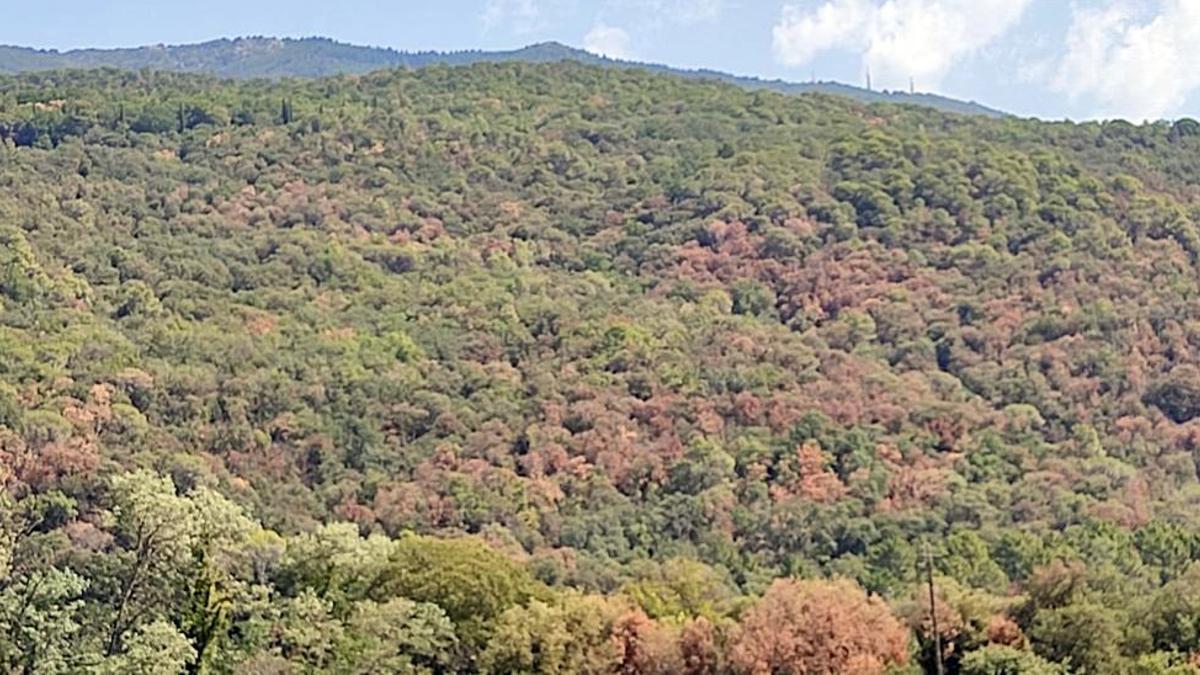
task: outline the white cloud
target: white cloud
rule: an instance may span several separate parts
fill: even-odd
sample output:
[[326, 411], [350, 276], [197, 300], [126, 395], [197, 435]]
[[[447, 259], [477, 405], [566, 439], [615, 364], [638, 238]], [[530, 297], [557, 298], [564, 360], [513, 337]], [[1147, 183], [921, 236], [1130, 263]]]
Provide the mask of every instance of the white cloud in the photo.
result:
[[973, 55], [1010, 30], [1020, 19], [1032, 0], [841, 0], [828, 0], [814, 10], [807, 10], [797, 5], [786, 5], [773, 31], [773, 46], [777, 60], [788, 66], [803, 66], [825, 51], [838, 50], [860, 52], [864, 68], [869, 68], [875, 81], [885, 88], [905, 88], [911, 76], [926, 89], [936, 89], [949, 70], [960, 61]]
[[602, 23], [598, 23], [586, 34], [583, 41], [584, 47], [587, 51], [616, 59], [631, 59], [631, 37], [625, 30]]
[[545, 17], [537, 0], [488, 0], [480, 18], [486, 31], [501, 26], [509, 26], [512, 31], [519, 34], [533, 32], [545, 25]]
[[1159, 118], [1184, 104], [1190, 93], [1200, 87], [1200, 62], [1195, 47], [1200, 43], [1200, 0], [1164, 0], [1151, 4], [1118, 0], [1099, 7], [1073, 5], [1072, 22], [1066, 38], [1066, 52], [1050, 82], [1051, 87], [1076, 99], [1087, 96], [1103, 107], [1101, 116], [1122, 116], [1138, 121]]
[[789, 5], [784, 7], [780, 22], [773, 29], [773, 45], [777, 59], [789, 66], [804, 66], [823, 51], [852, 45], [858, 48], [871, 8], [866, 1], [849, 0], [844, 2], [827, 2], [814, 12], [807, 12], [796, 6]]

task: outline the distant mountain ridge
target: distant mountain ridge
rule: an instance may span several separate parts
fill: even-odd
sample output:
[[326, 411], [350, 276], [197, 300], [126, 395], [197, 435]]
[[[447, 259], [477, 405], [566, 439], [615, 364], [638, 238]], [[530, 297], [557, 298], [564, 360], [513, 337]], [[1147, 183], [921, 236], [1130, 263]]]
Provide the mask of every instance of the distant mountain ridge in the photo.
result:
[[869, 103], [884, 102], [919, 105], [949, 112], [997, 117], [1005, 113], [979, 104], [926, 93], [876, 91], [836, 82], [790, 82], [742, 76], [711, 70], [691, 70], [656, 64], [610, 59], [555, 42], [544, 42], [513, 50], [497, 51], [410, 52], [342, 43], [326, 38], [274, 38], [257, 36], [209, 41], [195, 44], [112, 49], [44, 50], [13, 46], [0, 46], [0, 74], [71, 68], [112, 67], [129, 70], [148, 69], [204, 73], [233, 79], [299, 77], [305, 78], [362, 73], [385, 68], [418, 68], [434, 65], [468, 65], [481, 62], [551, 62], [568, 60], [603, 66], [635, 68], [688, 78], [717, 80], [745, 88], [770, 90], [789, 94], [820, 93], [839, 95]]

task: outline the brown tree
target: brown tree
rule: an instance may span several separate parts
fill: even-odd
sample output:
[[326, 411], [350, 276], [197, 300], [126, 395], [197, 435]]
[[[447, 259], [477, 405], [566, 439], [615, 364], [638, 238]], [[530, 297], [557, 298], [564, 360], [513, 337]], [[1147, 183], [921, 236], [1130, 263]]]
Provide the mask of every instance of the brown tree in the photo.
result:
[[683, 675], [714, 675], [720, 671], [721, 661], [719, 648], [716, 639], [716, 630], [712, 622], [702, 616], [690, 621], [683, 626], [679, 640], [679, 647], [683, 665]]
[[633, 609], [620, 616], [613, 626], [612, 641], [619, 656], [619, 662], [614, 671], [620, 675], [664, 675], [683, 671], [678, 645], [672, 632], [664, 626], [656, 622], [639, 609]]
[[864, 675], [883, 672], [890, 665], [904, 663], [908, 657], [907, 646], [908, 634], [899, 620], [894, 617], [881, 599], [869, 595], [853, 581], [842, 579], [829, 581], [780, 579], [775, 581], [761, 600], [744, 615], [740, 633], [732, 649], [731, 657], [736, 670], [752, 675], [811, 675], [853, 673]]

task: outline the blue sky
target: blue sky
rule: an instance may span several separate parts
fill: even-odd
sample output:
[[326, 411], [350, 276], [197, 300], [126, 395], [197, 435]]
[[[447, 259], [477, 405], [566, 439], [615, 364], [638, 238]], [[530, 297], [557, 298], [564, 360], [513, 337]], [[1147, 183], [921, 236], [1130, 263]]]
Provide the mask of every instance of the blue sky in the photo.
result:
[[1137, 120], [1200, 115], [1200, 7], [1200, 0], [213, 0], [200, 3], [171, 0], [46, 0], [27, 4], [0, 25], [0, 43], [60, 49], [192, 42], [243, 35], [301, 36], [322, 35], [349, 42], [409, 49], [511, 48], [543, 40], [555, 40], [620, 57], [791, 80], [829, 79], [862, 84], [869, 69], [876, 88], [907, 89], [911, 77], [917, 89], [977, 101], [1018, 114], [1071, 119], [1121, 117]]

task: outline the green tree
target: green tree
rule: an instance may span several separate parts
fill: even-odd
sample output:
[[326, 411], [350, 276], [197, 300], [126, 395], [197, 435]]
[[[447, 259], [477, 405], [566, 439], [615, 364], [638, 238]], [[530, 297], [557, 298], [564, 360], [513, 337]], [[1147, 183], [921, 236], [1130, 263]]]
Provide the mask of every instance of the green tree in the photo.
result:
[[1087, 673], [1122, 673], [1125, 662], [1120, 651], [1122, 640], [1121, 629], [1122, 617], [1116, 610], [1096, 603], [1084, 601], [1056, 608], [1040, 610], [1028, 630], [1028, 635], [1035, 652], [1045, 658], [1067, 665], [1072, 671]]
[[367, 675], [373, 673], [430, 673], [445, 672], [453, 663], [457, 640], [453, 625], [440, 608], [429, 603], [416, 603], [403, 598], [395, 598], [381, 604], [366, 600], [356, 603], [345, 623], [344, 638], [338, 646], [337, 672], [358, 675]]
[[116, 582], [106, 642], [106, 655], [113, 656], [121, 652], [124, 636], [138, 625], [170, 614], [179, 601], [179, 595], [185, 588], [184, 575], [192, 559], [192, 550], [197, 532], [192, 505], [186, 498], [177, 495], [170, 479], [144, 471], [115, 476], [111, 482], [113, 529], [120, 552], [115, 555], [119, 566], [114, 573]]
[[194, 660], [197, 655], [185, 637], [169, 623], [160, 620], [143, 624], [127, 639], [124, 650], [121, 654], [108, 657], [97, 670], [102, 673], [137, 675], [181, 675]]
[[485, 673], [516, 673], [554, 675], [565, 675], [569, 673], [608, 673], [616, 667], [619, 655], [612, 639], [613, 625], [620, 613], [619, 607], [604, 599], [585, 596], [563, 595], [548, 602], [533, 600], [526, 605], [509, 608], [498, 619], [492, 635], [482, 652], [479, 661], [480, 670]]
[[79, 643], [84, 631], [78, 621], [78, 613], [83, 603], [82, 594], [87, 586], [86, 581], [71, 571], [49, 567], [16, 577], [5, 575], [5, 581], [0, 583], [0, 664], [6, 672], [51, 673], [72, 673], [95, 657], [88, 650], [88, 645]]
[[415, 535], [408, 535], [398, 540], [373, 594], [378, 599], [402, 597], [439, 606], [454, 624], [461, 639], [469, 646], [483, 645], [490, 634], [494, 620], [511, 607], [523, 604], [543, 594], [543, 590], [526, 569], [479, 541], [471, 539], [441, 540]]
[[1002, 645], [990, 645], [967, 653], [962, 659], [959, 672], [963, 675], [1061, 675], [1065, 672], [1061, 667], [1040, 657], [1032, 652]]

